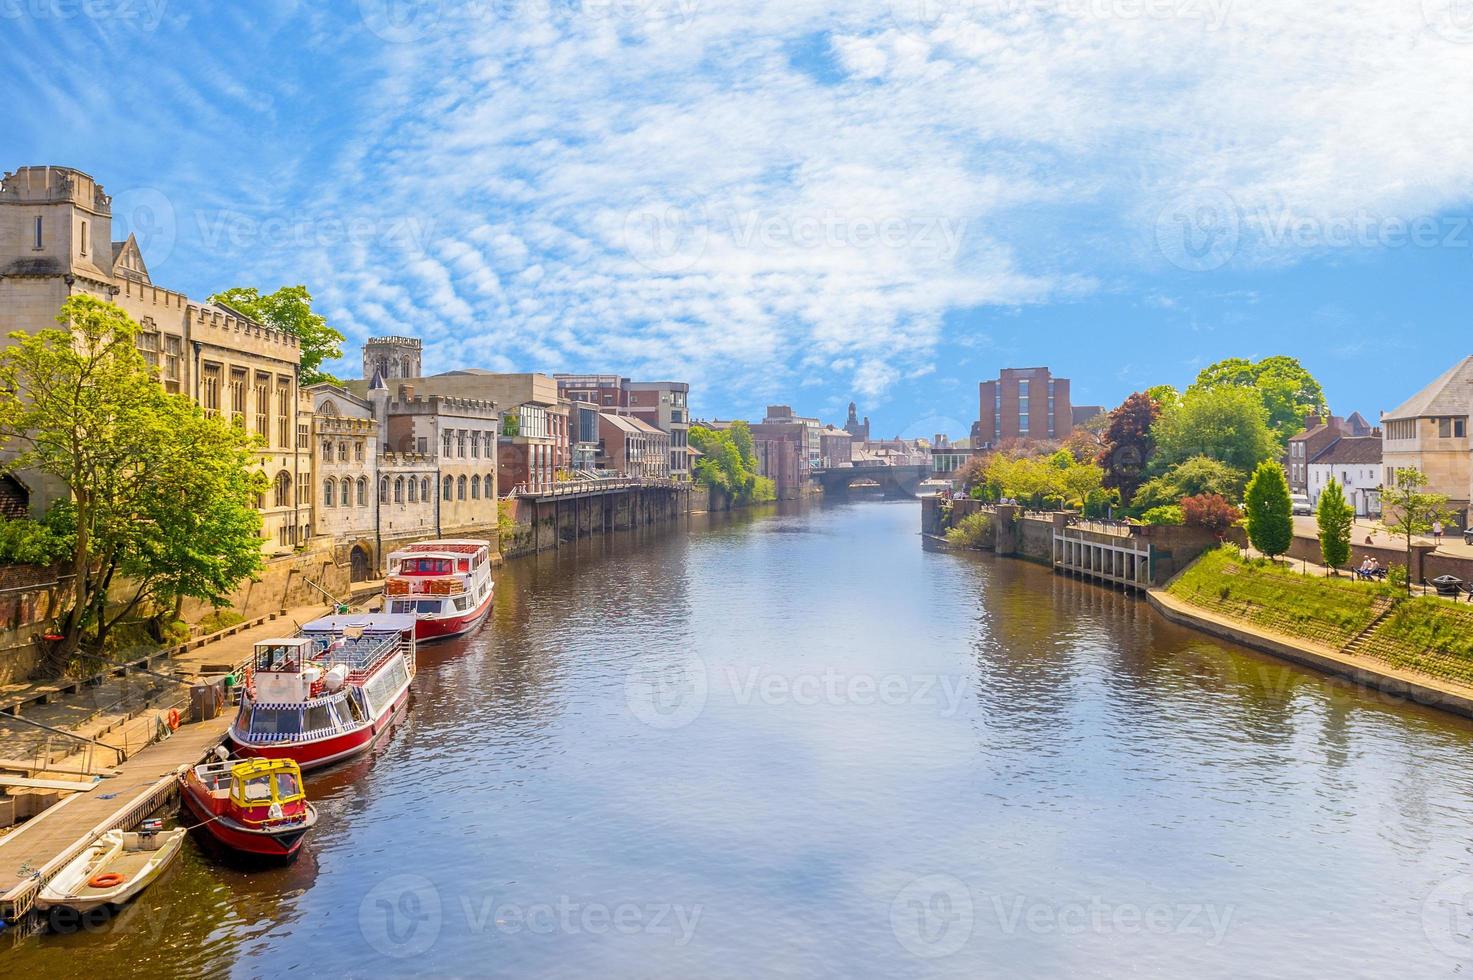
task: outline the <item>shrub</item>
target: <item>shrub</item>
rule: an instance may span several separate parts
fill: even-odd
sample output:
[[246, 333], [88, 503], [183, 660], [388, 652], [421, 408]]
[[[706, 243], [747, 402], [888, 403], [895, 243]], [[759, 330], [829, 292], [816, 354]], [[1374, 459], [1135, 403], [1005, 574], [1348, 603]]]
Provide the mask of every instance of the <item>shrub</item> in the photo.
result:
[[1288, 486], [1282, 466], [1278, 462], [1268, 461], [1259, 465], [1248, 485], [1245, 496], [1248, 537], [1253, 546], [1265, 555], [1272, 558], [1287, 552], [1292, 542], [1293, 534], [1292, 504]]
[[1195, 496], [1184, 497], [1180, 503], [1185, 525], [1202, 527], [1220, 538], [1230, 528], [1242, 519], [1242, 514], [1220, 494], [1208, 493]]
[[218, 609], [202, 618], [198, 625], [203, 634], [208, 634], [220, 631], [243, 621], [244, 616], [232, 609]]
[[1141, 521], [1149, 526], [1180, 525], [1184, 523], [1183, 507], [1177, 505], [1155, 506], [1141, 515]]
[[979, 548], [993, 544], [993, 517], [990, 513], [978, 512], [967, 516], [947, 532], [946, 539], [952, 546], [971, 548]]

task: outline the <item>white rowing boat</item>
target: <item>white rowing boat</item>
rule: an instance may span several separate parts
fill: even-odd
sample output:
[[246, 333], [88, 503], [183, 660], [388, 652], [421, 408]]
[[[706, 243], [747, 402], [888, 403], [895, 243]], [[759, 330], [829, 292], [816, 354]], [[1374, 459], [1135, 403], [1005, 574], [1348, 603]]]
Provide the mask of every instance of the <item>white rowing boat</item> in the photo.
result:
[[140, 832], [108, 831], [59, 871], [36, 896], [35, 906], [43, 910], [59, 907], [85, 912], [103, 906], [122, 905], [132, 899], [163, 872], [178, 853], [187, 831], [183, 829], [164, 831], [156, 829], [157, 823], [150, 820]]

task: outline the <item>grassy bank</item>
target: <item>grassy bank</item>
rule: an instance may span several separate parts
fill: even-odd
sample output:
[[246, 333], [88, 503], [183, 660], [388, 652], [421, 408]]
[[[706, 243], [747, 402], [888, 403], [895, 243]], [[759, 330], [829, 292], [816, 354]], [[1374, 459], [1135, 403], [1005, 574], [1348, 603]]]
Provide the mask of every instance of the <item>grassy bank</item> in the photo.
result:
[[1401, 601], [1366, 641], [1362, 652], [1400, 668], [1417, 671], [1441, 678], [1473, 685], [1473, 609], [1431, 596]]
[[1388, 587], [1339, 578], [1309, 576], [1263, 560], [1244, 560], [1235, 547], [1227, 546], [1205, 554], [1167, 588], [1171, 594], [1182, 601], [1289, 636], [1305, 639], [1338, 648], [1369, 626], [1392, 593]]

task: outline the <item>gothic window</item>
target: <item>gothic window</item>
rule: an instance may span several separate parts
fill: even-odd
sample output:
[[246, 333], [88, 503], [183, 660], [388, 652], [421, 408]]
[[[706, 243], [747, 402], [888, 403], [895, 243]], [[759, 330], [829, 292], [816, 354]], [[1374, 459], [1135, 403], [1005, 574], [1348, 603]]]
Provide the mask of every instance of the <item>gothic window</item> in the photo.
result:
[[451, 501], [453, 497], [453, 481], [451, 477], [446, 476], [443, 481], [442, 497], [444, 501]]
[[291, 499], [292, 481], [289, 474], [284, 470], [277, 475], [275, 482], [275, 506], [280, 507], [291, 506]]
[[385, 503], [389, 502], [390, 486], [388, 478], [384, 477], [381, 481], [379, 495], [380, 502]]
[[480, 499], [481, 480], [479, 474], [472, 476], [470, 490], [471, 488], [471, 499]]
[[38, 250], [43, 248], [43, 219], [40, 215], [34, 218], [33, 241], [33, 248]]
[[408, 502], [413, 503], [418, 502], [418, 481], [411, 478], [408, 482]]
[[432, 500], [432, 484], [430, 478], [426, 477], [421, 480], [421, 496], [424, 501], [428, 502]]
[[[244, 428], [246, 412], [247, 373], [244, 369], [232, 368], [229, 382], [232, 419]], [[179, 339], [174, 337], [166, 337], [165, 342], [164, 374], [167, 388], [172, 366], [172, 374], [177, 380], [179, 357]]]
[[466, 500], [467, 482], [467, 478], [463, 475], [457, 479], [457, 499], [462, 500]]
[[288, 447], [292, 444], [290, 434], [290, 386], [288, 381], [278, 379], [277, 390], [277, 418], [278, 424], [277, 441], [279, 446]]
[[263, 374], [257, 374], [253, 388], [255, 403], [255, 426], [256, 432], [263, 440], [268, 439], [270, 434], [269, 421], [270, 414], [269, 395], [270, 376]]
[[362, 440], [357, 440], [354, 445], [354, 458], [356, 462], [363, 462], [364, 458], [364, 444]]
[[204, 365], [203, 380], [203, 406], [207, 413], [212, 416], [218, 415], [220, 410], [221, 380], [221, 365], [208, 363]]
[[354, 485], [352, 479], [344, 477], [341, 482], [341, 506], [348, 507], [352, 505], [353, 501], [353, 489]]
[[443, 433], [443, 446], [442, 455], [446, 457], [450, 457], [452, 450], [452, 434], [449, 430]]
[[466, 449], [466, 444], [467, 432], [459, 429], [457, 439], [457, 455], [461, 458], [465, 458], [467, 454]]
[[365, 477], [360, 477], [357, 482], [357, 503], [359, 507], [367, 506], [367, 481]]
[[323, 484], [323, 503], [324, 507], [335, 507], [335, 481], [331, 479], [326, 479]]
[[394, 499], [396, 503], [403, 503], [405, 500], [405, 495], [404, 478], [401, 476], [396, 479], [394, 489]]
[[333, 455], [333, 444], [331, 440], [326, 440], [323, 445], [322, 458], [323, 462], [331, 462]]
[[80, 248], [80, 255], [85, 256], [88, 254], [89, 240], [89, 226], [87, 221], [81, 221]]
[[347, 462], [348, 458], [348, 445], [346, 441], [338, 443], [338, 462]]

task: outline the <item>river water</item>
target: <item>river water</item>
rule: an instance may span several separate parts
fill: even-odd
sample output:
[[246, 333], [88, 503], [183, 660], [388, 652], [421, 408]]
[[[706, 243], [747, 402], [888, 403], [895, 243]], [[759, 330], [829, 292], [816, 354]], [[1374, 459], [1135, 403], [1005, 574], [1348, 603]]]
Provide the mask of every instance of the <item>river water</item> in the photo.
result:
[[1356, 691], [1166, 624], [1142, 602], [1014, 560], [923, 548], [916, 504], [873, 501], [756, 512], [580, 543], [577, 548], [512, 563], [499, 573], [494, 621], [478, 637], [424, 650], [407, 720], [372, 757], [309, 780], [322, 820], [295, 866], [252, 874], [226, 868], [191, 845], [167, 877], [112, 923], [14, 942], [0, 934], [0, 971], [9, 977], [238, 975], [757, 976], [1450, 976], [1473, 961], [1473, 732], [1463, 720]]

